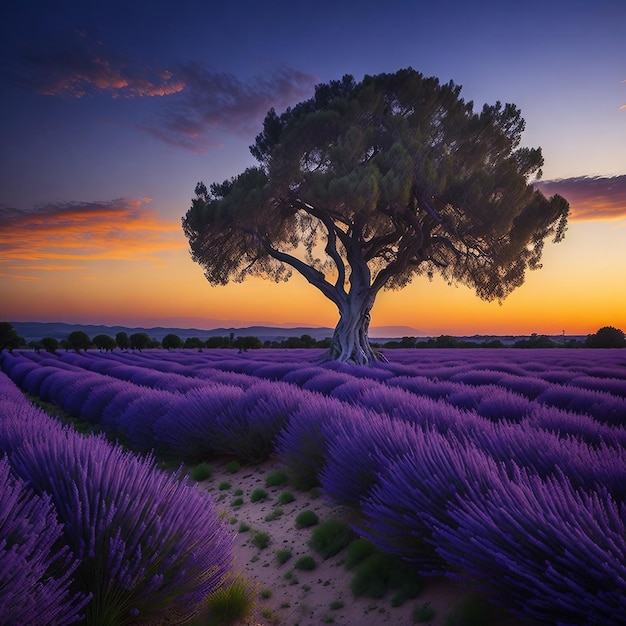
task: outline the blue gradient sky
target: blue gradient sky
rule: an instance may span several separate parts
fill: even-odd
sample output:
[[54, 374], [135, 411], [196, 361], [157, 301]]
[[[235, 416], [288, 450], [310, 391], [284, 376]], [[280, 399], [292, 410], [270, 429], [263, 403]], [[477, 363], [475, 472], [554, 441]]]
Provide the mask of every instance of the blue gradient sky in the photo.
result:
[[270, 106], [279, 111], [312, 95], [315, 84], [351, 74], [357, 77], [409, 67], [463, 86], [462, 95], [478, 107], [499, 100], [518, 104], [526, 121], [523, 144], [544, 149], [544, 193], [562, 193], [572, 204], [572, 219], [564, 242], [547, 246], [542, 270], [529, 274], [526, 284], [500, 305], [482, 303], [467, 288], [417, 281], [402, 292], [382, 294], [374, 309], [372, 325], [408, 325], [427, 333], [588, 333], [607, 323], [626, 329], [626, 14], [624, 1], [503, 3], [499, 2], [321, 2], [211, 3], [196, 1], [110, 2], [25, 0], [0, 9], [1, 98], [0, 241], [0, 319], [151, 325], [246, 325], [252, 323], [335, 325], [338, 312], [302, 280], [279, 285], [258, 281], [212, 289], [190, 258], [180, 224], [199, 179], [209, 183], [232, 177], [254, 162], [248, 150]]

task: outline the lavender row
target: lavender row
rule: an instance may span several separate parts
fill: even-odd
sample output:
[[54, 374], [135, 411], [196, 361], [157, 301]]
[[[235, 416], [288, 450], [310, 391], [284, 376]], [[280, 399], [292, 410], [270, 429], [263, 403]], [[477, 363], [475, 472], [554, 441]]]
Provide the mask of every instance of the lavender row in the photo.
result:
[[[34, 578], [38, 573], [27, 569], [33, 558], [45, 559], [49, 545], [58, 550], [59, 527], [64, 547], [52, 557], [65, 563], [66, 577], [46, 579], [56, 603], [64, 606], [61, 620], [17, 619], [8, 623], [69, 623], [82, 611], [90, 624], [113, 623], [117, 624], [182, 623], [200, 611], [208, 595], [221, 584], [230, 567], [232, 538], [219, 518], [213, 502], [208, 495], [187, 484], [185, 479], [159, 471], [151, 458], [138, 458], [98, 436], [83, 437], [64, 427], [17, 395], [7, 378], [0, 373], [0, 448], [3, 452], [14, 483], [2, 480], [3, 489], [29, 484], [30, 497], [40, 501], [38, 519], [46, 519], [42, 506], [51, 507], [61, 526], [52, 523], [37, 527], [40, 543], [35, 546], [33, 537], [22, 541], [25, 558], [20, 575], [25, 579], [22, 594], [32, 593], [43, 602], [46, 598]], [[10, 551], [15, 566], [20, 544], [5, 524], [0, 526], [0, 546], [6, 541], [19, 547]], [[11, 602], [9, 591], [0, 586], [0, 602]], [[20, 528], [28, 529], [28, 510], [25, 506]], [[68, 595], [67, 583], [71, 583], [74, 596]], [[87, 594], [92, 596], [85, 606]]]
[[[597, 484], [606, 486], [620, 502], [626, 498], [626, 465], [623, 461], [623, 452], [626, 447], [626, 430], [600, 425], [589, 417], [572, 415], [544, 407], [535, 407], [529, 417], [516, 416], [518, 423], [488, 420], [459, 402], [453, 403], [416, 395], [397, 387], [392, 388], [355, 378], [337, 385], [328, 397], [290, 384], [265, 382], [261, 379], [243, 389], [234, 385], [206, 383], [181, 393], [143, 387], [84, 370], [55, 369], [41, 361], [39, 370], [33, 369], [22, 378], [22, 384], [29, 391], [87, 420], [99, 423], [109, 432], [142, 451], [156, 450], [161, 454], [187, 461], [203, 460], [218, 454], [231, 454], [250, 461], [262, 460], [273, 452], [278, 435], [286, 428], [280, 448], [286, 454], [286, 440], [291, 439], [289, 458], [310, 458], [310, 451], [298, 452], [299, 440], [320, 436], [316, 431], [328, 416], [337, 414], [331, 425], [345, 438], [342, 425], [351, 421], [368, 423], [366, 433], [374, 435], [379, 418], [389, 418], [476, 442], [497, 461], [527, 467], [543, 477], [563, 470], [577, 486], [592, 488]], [[511, 399], [495, 390], [482, 401], [493, 408]], [[334, 472], [348, 472], [351, 460], [342, 465], [342, 459], [350, 457], [337, 451]], [[337, 377], [337, 373], [327, 370], [308, 380]], [[319, 467], [301, 479], [309, 483], [316, 480]], [[359, 387], [359, 402], [354, 401], [355, 385]], [[309, 370], [292, 366], [294, 374]], [[393, 446], [396, 435], [387, 437]], [[370, 465], [377, 466], [373, 456]]]

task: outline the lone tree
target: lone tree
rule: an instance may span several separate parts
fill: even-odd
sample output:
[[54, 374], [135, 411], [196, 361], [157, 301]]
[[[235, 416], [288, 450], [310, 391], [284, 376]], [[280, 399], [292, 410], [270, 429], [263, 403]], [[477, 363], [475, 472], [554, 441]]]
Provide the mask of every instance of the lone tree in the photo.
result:
[[511, 104], [484, 105], [480, 113], [460, 97], [460, 86], [425, 77], [411, 68], [392, 73], [366, 77], [358, 84], [351, 76], [316, 87], [314, 96], [279, 115], [272, 109], [266, 116], [262, 131], [250, 149], [259, 164], [220, 184], [198, 183], [192, 205], [182, 221], [194, 260], [202, 266], [211, 285], [222, 285], [254, 275], [284, 281], [296, 270], [338, 307], [339, 318], [326, 359], [366, 364], [377, 357], [368, 342], [370, 312], [380, 289], [402, 289], [417, 275], [440, 275], [450, 283], [467, 284], [484, 300], [501, 300], [524, 282], [525, 270], [539, 268], [544, 241], [548, 236], [558, 243], [565, 233], [569, 205], [563, 197], [546, 198], [528, 182], [541, 174], [542, 150], [519, 147], [525, 124], [518, 108]]

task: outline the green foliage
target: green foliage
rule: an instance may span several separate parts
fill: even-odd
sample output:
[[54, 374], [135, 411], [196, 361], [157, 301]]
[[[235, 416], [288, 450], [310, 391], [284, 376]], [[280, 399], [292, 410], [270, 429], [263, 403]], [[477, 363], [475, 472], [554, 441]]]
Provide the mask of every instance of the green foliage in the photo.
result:
[[356, 597], [365, 596], [373, 598], [382, 598], [391, 589], [397, 590], [390, 603], [394, 606], [400, 606], [406, 599], [417, 597], [422, 590], [424, 585], [420, 576], [411, 564], [400, 559], [399, 557], [376, 550], [371, 555], [364, 558], [356, 566], [355, 573], [350, 585], [353, 593]]
[[257, 488], [253, 490], [250, 496], [251, 502], [258, 502], [268, 500], [268, 492], [261, 488]]
[[493, 620], [493, 609], [485, 599], [476, 595], [471, 595], [466, 599], [454, 607], [449, 613], [446, 618], [446, 626], [489, 626]]
[[294, 565], [295, 569], [303, 571], [310, 571], [316, 568], [317, 565], [313, 557], [306, 555], [298, 558]]
[[225, 491], [230, 489], [231, 488], [231, 484], [229, 482], [225, 481], [219, 483], [218, 489], [221, 491]]
[[429, 602], [416, 606], [412, 613], [412, 623], [414, 624], [428, 622], [432, 620], [435, 616], [435, 612]]
[[181, 338], [177, 335], [173, 333], [169, 333], [163, 337], [162, 344], [163, 349], [179, 349], [183, 347], [183, 342]]
[[254, 607], [253, 595], [247, 582], [239, 576], [227, 582], [210, 595], [207, 601], [207, 606], [208, 612], [207, 617], [206, 626], [226, 626], [241, 622], [249, 616]]
[[265, 484], [266, 488], [283, 485], [287, 483], [289, 479], [287, 472], [283, 470], [278, 470], [273, 472], [266, 477]]
[[206, 480], [210, 478], [212, 474], [212, 469], [210, 465], [206, 462], [202, 462], [192, 468], [190, 472], [190, 476], [194, 481], [200, 482]]
[[364, 538], [359, 537], [355, 539], [348, 545], [346, 553], [345, 565], [346, 569], [351, 569], [366, 558], [372, 555], [376, 550], [375, 546], [368, 540]]
[[97, 349], [98, 349], [102, 352], [113, 351], [117, 346], [117, 344], [113, 338], [105, 334], [98, 334], [93, 339], [93, 343]]
[[250, 530], [250, 526], [245, 522], [241, 522], [239, 527], [238, 532], [241, 533], [246, 532]]
[[130, 335], [129, 339], [130, 343], [130, 349], [142, 351], [140, 350], [146, 349], [152, 347], [153, 343], [149, 336], [145, 333], [141, 332], [139, 333], [135, 333]]
[[340, 600], [336, 600], [332, 602], [331, 601], [330, 608], [332, 610], [338, 610], [344, 607], [344, 602]]
[[126, 332], [121, 331], [116, 334], [115, 340], [117, 345], [120, 349], [125, 350], [129, 349], [131, 346], [130, 340]]
[[606, 326], [601, 328], [594, 334], [588, 336], [585, 343], [586, 347], [597, 348], [619, 348], [626, 347], [626, 336], [622, 330], [611, 326]]
[[225, 465], [225, 470], [230, 473], [232, 474], [236, 473], [241, 470], [241, 465], [238, 461], [234, 460], [232, 460]]
[[252, 536], [252, 544], [260, 549], [264, 549], [267, 548], [270, 542], [270, 537], [268, 533], [264, 531], [255, 531]]
[[297, 529], [307, 528], [315, 525], [319, 522], [319, 518], [315, 512], [311, 510], [306, 510], [299, 513], [296, 517], [295, 524]]
[[290, 549], [280, 549], [275, 552], [278, 563], [282, 565], [292, 557], [292, 553]]
[[329, 518], [314, 529], [308, 545], [321, 555], [325, 559], [332, 557], [345, 547], [349, 545], [356, 535], [349, 525], [341, 520], [334, 518]]
[[[210, 284], [222, 285], [254, 276], [286, 281], [295, 270], [340, 308], [341, 316], [358, 303], [366, 318], [381, 288], [396, 289], [407, 286], [415, 276], [439, 274], [448, 282], [466, 284], [485, 300], [501, 300], [524, 282], [526, 271], [539, 268], [545, 239], [562, 240], [566, 228], [569, 205], [560, 195], [547, 199], [528, 182], [539, 174], [544, 161], [540, 149], [520, 147], [525, 123], [516, 105], [497, 102], [478, 111], [461, 97], [461, 88], [407, 68], [393, 74], [368, 75], [359, 83], [351, 76], [317, 86], [313, 97], [279, 114], [271, 109], [251, 150], [258, 163], [230, 180], [207, 186], [200, 182], [182, 225], [195, 261], [201, 265]], [[329, 356], [343, 359], [336, 351], [343, 347], [332, 344]], [[305, 252], [305, 260], [293, 253], [299, 244]], [[337, 333], [333, 341], [341, 344], [343, 333]], [[328, 281], [329, 272], [338, 279]]]
[[42, 346], [45, 351], [54, 354], [59, 348], [59, 342], [56, 338], [48, 337], [44, 337], [41, 341]]
[[20, 338], [12, 324], [8, 322], [0, 322], [0, 352], [5, 349], [12, 350], [20, 347], [20, 345], [25, 344], [24, 340]]
[[243, 498], [239, 497], [237, 498], [236, 498], [232, 501], [231, 506], [235, 508], [242, 506], [244, 502]]
[[284, 511], [280, 508], [276, 508], [264, 517], [265, 521], [273, 521], [277, 519], [283, 515]]
[[77, 353], [81, 350], [86, 350], [92, 346], [91, 340], [85, 332], [77, 330], [70, 333], [67, 338], [68, 348], [77, 352]]
[[280, 504], [287, 504], [292, 502], [295, 501], [295, 496], [290, 492], [283, 492], [278, 496], [278, 500]]

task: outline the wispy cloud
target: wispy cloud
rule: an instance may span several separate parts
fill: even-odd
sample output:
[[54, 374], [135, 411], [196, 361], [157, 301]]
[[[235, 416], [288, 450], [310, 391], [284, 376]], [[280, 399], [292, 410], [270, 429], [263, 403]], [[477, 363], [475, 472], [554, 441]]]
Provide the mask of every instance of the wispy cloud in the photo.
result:
[[184, 83], [167, 69], [162, 68], [154, 69], [114, 52], [106, 47], [102, 42], [93, 40], [84, 31], [76, 30], [51, 40], [40, 41], [37, 46], [32, 48], [23, 56], [22, 63], [23, 74], [19, 82], [24, 86], [43, 94], [54, 96], [66, 96], [78, 98], [99, 93], [109, 93], [113, 98], [124, 97], [164, 96], [180, 92], [184, 87]]
[[146, 198], [120, 199], [108, 202], [72, 203], [49, 204], [30, 211], [22, 211], [8, 207], [0, 207], [0, 270], [4, 275], [24, 279], [32, 279], [27, 271], [63, 271], [85, 269], [85, 264], [94, 261], [145, 261], [160, 262], [162, 253], [171, 250], [184, 249], [186, 245], [178, 223], [160, 219], [156, 213], [145, 206], [150, 200]]
[[626, 175], [607, 177], [580, 177], [543, 181], [539, 181], [534, 185], [548, 196], [558, 194], [566, 198], [570, 204], [570, 219], [581, 221], [599, 221], [616, 220], [626, 218]]
[[148, 96], [170, 96], [163, 99], [161, 111], [151, 109], [150, 118], [138, 125], [139, 129], [168, 144], [196, 152], [204, 152], [208, 146], [219, 145], [221, 134], [225, 132], [251, 137], [260, 131], [262, 119], [271, 107], [281, 110], [313, 94], [315, 84], [320, 81], [314, 76], [288, 67], [274, 67], [245, 81], [230, 73], [215, 71], [202, 64], [191, 62], [173, 64], [168, 67], [155, 67], [118, 53], [101, 41], [96, 41], [84, 32], [76, 30], [51, 40], [42, 40], [22, 57], [21, 75], [18, 81], [22, 86], [46, 95], [76, 98], [104, 94], [114, 98], [140, 98]]
[[252, 137], [260, 131], [263, 118], [272, 106], [279, 111], [301, 100], [312, 96], [315, 84], [319, 82], [316, 77], [287, 67], [274, 68], [267, 73], [244, 81], [229, 73], [212, 71], [205, 66], [193, 63], [179, 65], [176, 75], [185, 83], [185, 88], [178, 95], [167, 102], [159, 119], [145, 125], [143, 129], [169, 144], [195, 151], [203, 151], [207, 145], [215, 145], [222, 132], [234, 133], [246, 137]]

